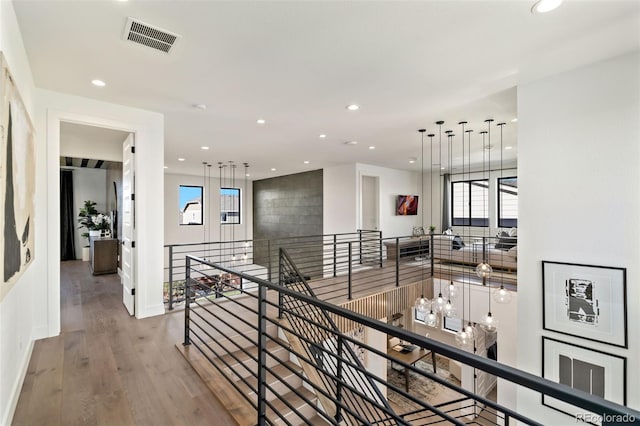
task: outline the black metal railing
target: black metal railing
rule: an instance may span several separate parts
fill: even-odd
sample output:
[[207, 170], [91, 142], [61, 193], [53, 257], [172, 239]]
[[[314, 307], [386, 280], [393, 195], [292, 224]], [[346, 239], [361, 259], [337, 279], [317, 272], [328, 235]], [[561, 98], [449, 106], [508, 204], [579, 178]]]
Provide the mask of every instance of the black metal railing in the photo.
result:
[[[220, 264], [272, 282], [277, 281], [277, 274], [280, 248], [285, 248], [307, 277], [320, 280], [332, 277], [345, 277], [354, 271], [370, 268], [374, 265], [382, 267], [381, 231], [359, 230], [353, 233], [334, 234], [284, 238], [265, 240], [246, 240], [226, 242], [211, 242], [165, 245], [165, 302], [169, 310], [173, 310], [175, 304], [184, 302], [184, 290], [185, 256], [190, 255], [205, 259], [213, 263]], [[238, 287], [246, 284], [239, 279]]]
[[[511, 424], [513, 420], [525, 424], [536, 425], [540, 423], [471, 390], [464, 388], [454, 380], [434, 373], [417, 363], [411, 364], [397, 358], [391, 350], [354, 332], [361, 329], [399, 339], [405, 343], [460, 363], [464, 367], [484, 371], [524, 389], [551, 397], [593, 413], [640, 418], [640, 412], [513, 368], [463, 350], [359, 314], [313, 296], [303, 273], [291, 259], [283, 255], [283, 267], [278, 276], [283, 285], [255, 277], [243, 272], [187, 255], [185, 274], [187, 304], [185, 308], [185, 344], [197, 349], [238, 393], [248, 406], [255, 409], [257, 424], [339, 424], [346, 419], [348, 424], [433, 424], [444, 422], [455, 424], [479, 423], [486, 424]], [[228, 296], [223, 288], [221, 297], [199, 296], [190, 290], [201, 281], [221, 272], [238, 276], [255, 286], [254, 290], [239, 289], [242, 295], [238, 297]], [[402, 368], [414, 379], [437, 385], [444, 402], [435, 403], [418, 397], [391, 373], [394, 365]], [[333, 326], [343, 324], [339, 331]], [[326, 320], [328, 314], [334, 325]]]
[[[465, 275], [467, 280], [474, 280], [472, 269], [486, 257], [487, 261], [495, 269], [492, 278], [494, 284], [502, 283], [515, 284], [515, 271], [517, 264], [516, 240], [505, 240], [494, 237], [477, 237], [467, 236], [463, 242], [460, 237], [444, 235], [428, 235], [421, 238], [407, 237], [383, 238], [380, 231], [360, 230], [354, 233], [249, 241], [221, 242], [173, 245], [166, 246], [167, 262], [165, 269], [165, 302], [170, 310], [184, 301], [184, 289], [185, 255], [191, 255], [276, 283], [280, 248], [286, 248], [291, 257], [318, 297], [338, 303], [343, 300], [352, 300], [355, 294], [372, 293], [383, 290], [390, 285], [398, 286], [419, 281], [426, 275], [455, 276]], [[224, 281], [237, 287], [253, 285], [240, 277], [227, 275], [220, 272], [219, 277], [208, 290], [204, 284], [199, 291], [219, 294], [217, 281]], [[229, 290], [233, 295], [238, 293], [238, 288]]]

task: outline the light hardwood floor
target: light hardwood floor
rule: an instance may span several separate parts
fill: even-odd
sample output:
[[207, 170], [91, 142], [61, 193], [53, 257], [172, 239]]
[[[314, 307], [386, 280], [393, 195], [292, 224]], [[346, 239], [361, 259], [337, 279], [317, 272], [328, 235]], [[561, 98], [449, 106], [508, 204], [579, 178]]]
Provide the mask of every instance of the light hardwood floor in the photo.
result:
[[137, 321], [128, 315], [122, 303], [122, 289], [118, 275], [91, 276], [87, 262], [70, 261], [61, 263], [61, 332], [59, 336], [37, 341], [35, 345], [12, 424], [17, 425], [218, 425], [235, 425], [234, 421], [175, 348], [174, 344], [182, 339], [183, 311]]

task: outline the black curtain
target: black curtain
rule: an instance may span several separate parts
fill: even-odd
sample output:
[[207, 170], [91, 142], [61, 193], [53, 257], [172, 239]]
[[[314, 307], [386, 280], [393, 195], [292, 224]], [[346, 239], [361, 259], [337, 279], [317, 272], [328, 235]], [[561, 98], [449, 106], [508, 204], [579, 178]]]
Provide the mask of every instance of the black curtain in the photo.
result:
[[61, 184], [60, 199], [60, 214], [61, 246], [61, 260], [75, 260], [75, 239], [74, 232], [76, 225], [76, 219], [74, 210], [73, 191], [73, 174], [72, 170], [61, 170], [60, 180]]

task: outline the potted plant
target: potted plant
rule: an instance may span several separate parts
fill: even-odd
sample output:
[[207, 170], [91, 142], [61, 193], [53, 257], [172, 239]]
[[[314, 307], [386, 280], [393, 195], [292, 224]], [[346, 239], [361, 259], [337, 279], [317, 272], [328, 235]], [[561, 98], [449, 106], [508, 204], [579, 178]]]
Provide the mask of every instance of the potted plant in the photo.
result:
[[430, 225], [429, 228], [429, 232], [430, 234], [434, 234], [436, 227], [434, 225]]
[[90, 232], [95, 229], [95, 225], [92, 218], [99, 213], [95, 207], [96, 203], [90, 200], [86, 200], [78, 215], [78, 220], [80, 225], [78, 229], [86, 228], [86, 231], [81, 234], [82, 237], [87, 239], [87, 243], [84, 247], [83, 245], [82, 258], [83, 261], [89, 261], [90, 254], [89, 250], [88, 239]]
[[110, 217], [102, 213], [98, 213], [98, 214], [91, 217], [92, 221], [94, 225], [94, 231], [98, 231], [98, 236], [105, 237], [110, 236], [111, 230], [111, 221]]

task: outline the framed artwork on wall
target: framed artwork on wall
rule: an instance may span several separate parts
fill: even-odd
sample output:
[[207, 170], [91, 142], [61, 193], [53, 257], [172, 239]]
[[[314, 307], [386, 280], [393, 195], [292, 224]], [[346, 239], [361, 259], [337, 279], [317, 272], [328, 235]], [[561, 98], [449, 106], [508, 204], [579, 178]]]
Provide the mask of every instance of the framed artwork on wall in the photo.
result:
[[[549, 338], [542, 336], [542, 374], [543, 378], [571, 387], [622, 405], [626, 405], [626, 358]], [[590, 413], [584, 409], [542, 394], [542, 404], [566, 414], [577, 420], [579, 419], [592, 424], [601, 425], [600, 413]]]
[[626, 268], [599, 266], [543, 261], [543, 329], [625, 348], [628, 347], [627, 325]]

